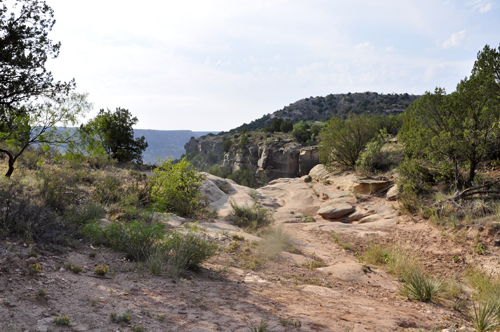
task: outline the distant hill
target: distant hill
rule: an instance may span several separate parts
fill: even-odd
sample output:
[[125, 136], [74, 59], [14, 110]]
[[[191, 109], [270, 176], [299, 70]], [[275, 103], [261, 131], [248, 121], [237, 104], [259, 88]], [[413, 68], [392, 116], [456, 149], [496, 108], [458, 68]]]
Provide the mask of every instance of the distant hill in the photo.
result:
[[148, 144], [148, 148], [143, 154], [143, 163], [155, 163], [159, 157], [164, 158], [173, 157], [178, 158], [185, 153], [184, 145], [193, 137], [197, 138], [211, 133], [216, 133], [218, 132], [204, 131], [206, 132], [185, 130], [158, 130], [134, 129], [134, 136], [139, 137], [144, 136]]
[[326, 121], [334, 115], [345, 116], [351, 112], [358, 114], [366, 113], [374, 115], [386, 115], [404, 112], [411, 103], [420, 97], [419, 95], [411, 95], [407, 93], [401, 94], [382, 94], [375, 92], [364, 92], [362, 93], [330, 94], [325, 97], [310, 97], [299, 100], [271, 114], [268, 114], [247, 124], [246, 123], [229, 131], [232, 133], [244, 129], [251, 131], [259, 130], [271, 125], [275, 118], [280, 118], [291, 122], [295, 124], [301, 121]]

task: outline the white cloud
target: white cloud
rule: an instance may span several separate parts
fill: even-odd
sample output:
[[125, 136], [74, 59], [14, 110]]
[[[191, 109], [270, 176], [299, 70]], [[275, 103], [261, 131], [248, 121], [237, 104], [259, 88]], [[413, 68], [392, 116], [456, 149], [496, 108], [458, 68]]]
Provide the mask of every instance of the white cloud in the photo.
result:
[[445, 49], [452, 47], [456, 47], [460, 46], [461, 43], [465, 37], [466, 30], [465, 29], [461, 31], [453, 34], [452, 34], [450, 38], [445, 41], [442, 46]]
[[489, 11], [493, 8], [493, 4], [492, 0], [475, 0], [467, 3], [467, 5], [472, 6], [473, 8], [473, 10], [477, 11], [480, 13], [485, 13]]
[[388, 52], [393, 52], [394, 51], [394, 47], [392, 46], [388, 46], [390, 47], [386, 47], [385, 50]]
[[370, 42], [366, 42], [358, 44], [355, 47], [355, 48], [357, 51], [364, 50], [368, 50], [373, 49], [373, 47]]

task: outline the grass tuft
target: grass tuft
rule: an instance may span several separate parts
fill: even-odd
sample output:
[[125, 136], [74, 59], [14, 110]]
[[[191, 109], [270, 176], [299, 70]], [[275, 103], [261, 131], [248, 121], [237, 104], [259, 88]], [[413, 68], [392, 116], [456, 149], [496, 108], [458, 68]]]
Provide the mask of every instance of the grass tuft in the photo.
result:
[[246, 228], [247, 231], [251, 232], [255, 232], [260, 229], [266, 228], [273, 224], [274, 220], [272, 216], [272, 212], [270, 210], [262, 208], [256, 202], [251, 206], [240, 206], [233, 202], [231, 202], [232, 210], [227, 217], [227, 219], [235, 223], [237, 226]]

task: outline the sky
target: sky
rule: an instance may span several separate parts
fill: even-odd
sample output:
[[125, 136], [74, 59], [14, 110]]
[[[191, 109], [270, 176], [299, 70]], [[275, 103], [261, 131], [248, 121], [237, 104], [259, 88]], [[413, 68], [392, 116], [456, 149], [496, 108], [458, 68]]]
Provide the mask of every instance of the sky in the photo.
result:
[[421, 94], [440, 86], [452, 93], [460, 80], [469, 75], [478, 53], [486, 44], [498, 48], [500, 41], [500, 0], [417, 0], [357, 1], [323, 0], [296, 1], [278, 0], [145, 0], [140, 2], [125, 0], [45, 0], [55, 11], [56, 24], [50, 35], [51, 40], [62, 42], [60, 57], [48, 61], [47, 66], [57, 80], [76, 79], [77, 91], [87, 93], [95, 108], [87, 117], [93, 117], [100, 108], [127, 108], [139, 121], [135, 128], [165, 130], [226, 131], [280, 109], [300, 99], [312, 96], [325, 96], [331, 93], [364, 92]]

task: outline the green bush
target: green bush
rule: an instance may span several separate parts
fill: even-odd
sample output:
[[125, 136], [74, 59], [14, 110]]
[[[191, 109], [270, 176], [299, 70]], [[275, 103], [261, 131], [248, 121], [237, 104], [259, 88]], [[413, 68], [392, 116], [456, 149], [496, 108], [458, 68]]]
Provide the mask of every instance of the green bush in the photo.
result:
[[184, 157], [179, 163], [173, 164], [171, 160], [159, 160], [159, 166], [154, 171], [155, 176], [153, 177], [151, 185], [151, 197], [156, 207], [161, 211], [171, 211], [183, 215], [187, 215], [199, 208], [199, 199], [201, 195], [199, 189], [204, 178], [204, 176], [190, 169], [190, 165]]
[[164, 224], [160, 223], [143, 221], [144, 220], [135, 220], [128, 222], [113, 222], [109, 224], [104, 224], [97, 222], [89, 223], [85, 228], [85, 233], [89, 235], [94, 241], [105, 244], [116, 250], [122, 251], [126, 253], [128, 258], [139, 261], [146, 260], [166, 236], [168, 233]]
[[185, 234], [180, 234], [178, 233], [168, 239], [167, 247], [170, 254], [168, 258], [167, 264], [169, 271], [172, 276], [177, 276], [186, 270], [197, 270], [203, 261], [215, 255], [219, 247], [214, 243], [205, 235], [197, 234], [193, 232], [189, 232]]
[[409, 299], [426, 302], [431, 300], [436, 297], [437, 294], [442, 291], [443, 287], [443, 282], [437, 279], [431, 277], [418, 269], [409, 268], [405, 272], [403, 276], [404, 282], [402, 286], [401, 293]]
[[239, 144], [239, 147], [242, 149], [246, 148], [249, 144], [250, 143], [249, 138], [247, 134], [243, 134], [241, 137]]
[[390, 163], [388, 153], [382, 151], [382, 147], [384, 146], [387, 135], [386, 131], [382, 131], [377, 137], [367, 144], [364, 150], [360, 154], [358, 159], [356, 163], [356, 169], [362, 173], [368, 175], [374, 172], [386, 170]]
[[280, 131], [286, 133], [291, 132], [293, 129], [293, 123], [290, 121], [283, 121], [280, 126]]
[[67, 228], [72, 230], [74, 235], [79, 234], [82, 229], [86, 224], [97, 221], [105, 216], [106, 212], [103, 206], [97, 203], [89, 201], [74, 207], [65, 211], [62, 219]]
[[41, 169], [36, 175], [39, 181], [38, 188], [39, 186], [39, 193], [47, 207], [53, 208], [56, 212], [63, 211], [75, 203], [78, 194], [77, 189], [73, 180], [73, 173], [67, 170], [58, 168], [49, 169]]
[[377, 136], [379, 130], [377, 122], [369, 116], [351, 114], [348, 119], [343, 119], [339, 117], [332, 117], [328, 125], [321, 132], [321, 142], [319, 147], [320, 157], [320, 162], [328, 166], [334, 166], [351, 167], [355, 166], [360, 154], [365, 148], [367, 144]]
[[311, 133], [309, 124], [305, 123], [302, 121], [301, 121], [293, 126], [292, 136], [299, 142], [304, 143], [311, 139]]
[[269, 227], [274, 222], [271, 211], [260, 207], [256, 202], [252, 207], [246, 206], [240, 206], [233, 202], [231, 202], [232, 210], [226, 218], [229, 220], [234, 222], [237, 226], [245, 228], [250, 231], [255, 231], [261, 228]]
[[500, 324], [498, 316], [499, 308], [498, 302], [492, 301], [488, 301], [482, 304], [477, 303], [473, 303], [473, 311], [469, 314], [469, 318], [473, 324], [474, 327], [477, 332], [483, 332], [492, 331], [496, 329]]
[[232, 141], [230, 140], [225, 140], [222, 145], [222, 147], [223, 151], [227, 153], [230, 149], [232, 145]]
[[106, 175], [97, 182], [94, 187], [94, 193], [95, 199], [101, 203], [106, 204], [116, 203], [120, 201], [124, 192], [124, 188], [123, 188], [122, 183], [118, 178], [110, 175]]
[[256, 179], [255, 176], [254, 172], [250, 169], [241, 169], [227, 176], [227, 178], [232, 180], [241, 185], [252, 188], [256, 188], [260, 185], [259, 184]]

